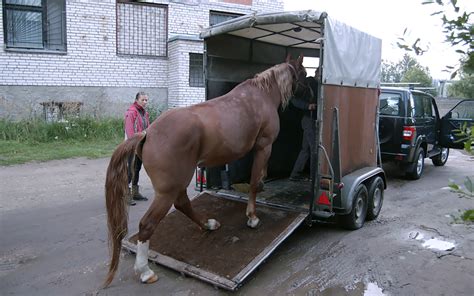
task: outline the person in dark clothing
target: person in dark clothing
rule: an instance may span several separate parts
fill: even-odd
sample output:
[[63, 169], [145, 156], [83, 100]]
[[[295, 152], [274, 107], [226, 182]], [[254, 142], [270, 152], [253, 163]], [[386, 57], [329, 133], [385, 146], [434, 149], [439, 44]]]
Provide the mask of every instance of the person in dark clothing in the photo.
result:
[[296, 97], [291, 100], [292, 104], [297, 108], [304, 111], [301, 121], [301, 126], [303, 130], [303, 135], [301, 149], [293, 167], [292, 171], [290, 175], [290, 180], [295, 181], [305, 180], [306, 179], [303, 175], [303, 171], [307, 162], [311, 155], [315, 144], [315, 129], [314, 122], [312, 118], [316, 113], [317, 104], [316, 104], [319, 85], [319, 67], [315, 72], [315, 77], [306, 77], [305, 83], [309, 88], [302, 97]]
[[[125, 114], [124, 124], [125, 130], [125, 139], [132, 137], [134, 134], [144, 132], [149, 125], [149, 115], [145, 108], [148, 102], [148, 95], [143, 92], [136, 93], [135, 101], [128, 109]], [[132, 183], [131, 189], [129, 189], [129, 193], [127, 199], [129, 205], [136, 205], [135, 200], [147, 200], [149, 199], [140, 194], [138, 182], [139, 180], [139, 175], [142, 165], [142, 161], [137, 157], [132, 156], [128, 160], [128, 184]], [[133, 163], [134, 165], [134, 171], [131, 170]]]

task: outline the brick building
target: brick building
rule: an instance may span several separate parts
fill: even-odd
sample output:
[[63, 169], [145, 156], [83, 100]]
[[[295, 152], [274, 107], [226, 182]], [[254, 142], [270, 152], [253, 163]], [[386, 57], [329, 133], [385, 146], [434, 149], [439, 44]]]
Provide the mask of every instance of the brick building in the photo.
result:
[[131, 1], [122, 0], [2, 0], [0, 15], [0, 42], [4, 45], [0, 51], [0, 118], [18, 118], [42, 115], [44, 108], [62, 102], [80, 104], [82, 111], [98, 116], [109, 115], [121, 115], [133, 99], [135, 93], [140, 90], [148, 92], [153, 105], [163, 108], [190, 105], [204, 100], [202, 65], [203, 42], [199, 39], [200, 29], [245, 13], [283, 11], [283, 1], [273, 0], [164, 0]]

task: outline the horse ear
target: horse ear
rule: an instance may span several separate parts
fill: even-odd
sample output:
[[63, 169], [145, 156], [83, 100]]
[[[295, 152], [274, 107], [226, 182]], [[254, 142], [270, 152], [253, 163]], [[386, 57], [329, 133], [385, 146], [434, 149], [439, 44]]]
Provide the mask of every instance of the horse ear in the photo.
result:
[[297, 63], [301, 65], [302, 65], [304, 56], [302, 55], [304, 54], [300, 54], [297, 60]]
[[287, 63], [289, 63], [291, 59], [291, 57], [290, 53], [288, 53], [285, 61]]

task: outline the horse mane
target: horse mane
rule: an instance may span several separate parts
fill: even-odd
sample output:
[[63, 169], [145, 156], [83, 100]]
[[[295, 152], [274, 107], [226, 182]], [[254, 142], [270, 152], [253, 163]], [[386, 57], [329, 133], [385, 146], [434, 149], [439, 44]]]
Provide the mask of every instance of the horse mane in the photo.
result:
[[281, 63], [270, 68], [262, 72], [255, 75], [255, 78], [251, 79], [251, 83], [260, 89], [264, 91], [269, 92], [272, 87], [277, 86], [279, 90], [281, 98], [282, 109], [285, 109], [287, 106], [290, 98], [292, 94], [292, 83], [293, 79], [287, 63]]

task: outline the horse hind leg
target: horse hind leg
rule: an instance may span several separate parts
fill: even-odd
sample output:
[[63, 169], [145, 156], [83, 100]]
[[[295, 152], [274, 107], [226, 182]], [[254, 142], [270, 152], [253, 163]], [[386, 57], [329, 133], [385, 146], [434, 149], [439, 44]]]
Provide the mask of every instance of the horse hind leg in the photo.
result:
[[149, 268], [148, 263], [149, 240], [159, 223], [165, 216], [168, 212], [173, 202], [172, 199], [161, 198], [155, 193], [155, 198], [148, 210], [142, 218], [139, 225], [139, 230], [137, 244], [137, 249], [136, 260], [134, 266], [135, 273], [139, 273], [141, 283], [152, 283], [158, 281], [158, 276]]
[[263, 189], [263, 179], [266, 175], [267, 163], [271, 153], [271, 145], [268, 145], [263, 148], [255, 151], [251, 174], [250, 189], [249, 199], [247, 205], [246, 214], [248, 218], [247, 225], [251, 228], [257, 228], [260, 222], [260, 221], [256, 214], [256, 194]]
[[194, 222], [202, 229], [209, 230], [216, 230], [220, 227], [220, 223], [214, 219], [208, 219], [205, 223], [203, 218], [193, 210], [191, 203], [187, 195], [186, 190], [184, 190], [179, 196], [177, 200], [176, 200], [174, 204], [175, 208], [184, 214]]

